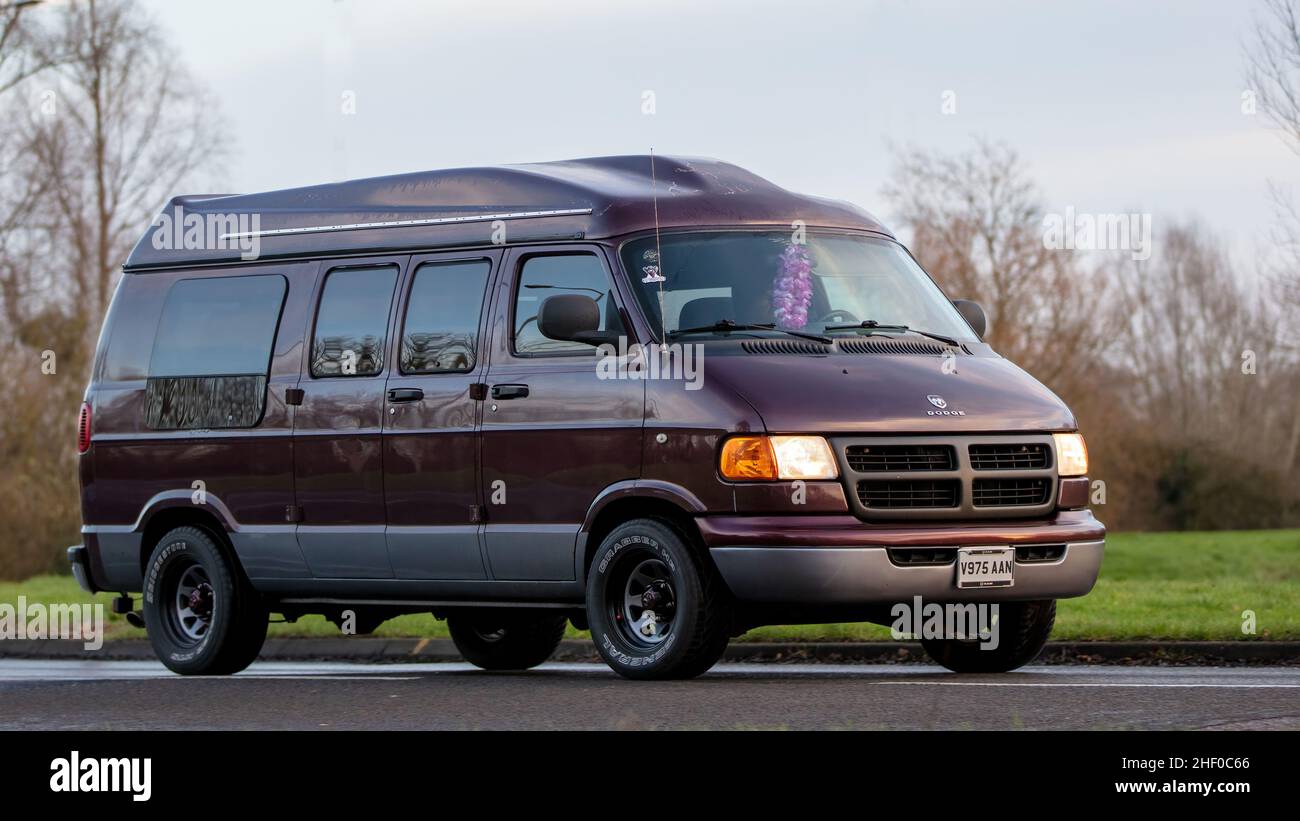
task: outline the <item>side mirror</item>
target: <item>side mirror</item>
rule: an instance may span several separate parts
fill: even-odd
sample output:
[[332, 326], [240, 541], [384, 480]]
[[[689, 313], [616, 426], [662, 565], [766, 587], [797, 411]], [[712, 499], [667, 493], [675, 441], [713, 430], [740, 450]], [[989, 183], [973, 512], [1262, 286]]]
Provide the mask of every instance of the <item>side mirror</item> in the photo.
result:
[[986, 332], [987, 322], [986, 316], [981, 306], [972, 300], [960, 299], [955, 299], [951, 301], [954, 306], [974, 331], [978, 337], [982, 340]]
[[600, 308], [595, 300], [586, 296], [574, 294], [562, 294], [547, 297], [541, 304], [537, 318], [537, 327], [542, 335], [553, 340], [578, 342], [595, 346], [606, 344], [617, 344], [618, 334], [611, 331], [600, 331]]

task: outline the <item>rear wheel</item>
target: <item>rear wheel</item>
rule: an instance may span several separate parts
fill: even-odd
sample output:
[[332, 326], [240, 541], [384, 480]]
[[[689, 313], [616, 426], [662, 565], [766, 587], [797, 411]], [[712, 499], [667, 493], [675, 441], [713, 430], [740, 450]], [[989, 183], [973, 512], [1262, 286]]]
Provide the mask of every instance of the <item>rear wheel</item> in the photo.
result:
[[182, 674], [224, 675], [241, 671], [256, 658], [264, 642], [269, 619], [266, 606], [235, 563], [208, 533], [195, 527], [179, 527], [165, 534], [155, 547], [147, 567], [142, 609], [147, 633], [158, 657], [169, 669]]
[[952, 639], [921, 639], [921, 644], [932, 660], [954, 672], [965, 673], [993, 673], [1008, 672], [1029, 663], [1040, 654], [1053, 628], [1056, 609], [1056, 600], [1031, 601], [999, 603], [997, 620], [994, 626], [997, 631], [997, 644], [991, 649], [984, 649], [991, 643], [984, 643], [977, 639], [968, 640]]
[[457, 648], [467, 661], [485, 670], [520, 670], [532, 668], [546, 661], [555, 651], [563, 637], [567, 620], [566, 615], [503, 611], [486, 611], [448, 616], [448, 626], [451, 637]]
[[730, 639], [732, 612], [727, 592], [710, 563], [689, 546], [687, 536], [664, 520], [636, 519], [619, 526], [604, 539], [593, 559], [587, 582], [587, 612], [593, 639], [601, 656], [611, 668], [624, 677], [636, 679], [690, 678], [704, 673], [720, 659]]

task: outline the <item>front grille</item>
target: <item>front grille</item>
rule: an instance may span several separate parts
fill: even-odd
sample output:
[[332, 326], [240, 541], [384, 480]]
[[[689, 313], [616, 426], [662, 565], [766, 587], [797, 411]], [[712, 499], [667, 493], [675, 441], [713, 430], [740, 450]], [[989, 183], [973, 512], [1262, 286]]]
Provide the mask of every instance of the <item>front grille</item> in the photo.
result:
[[1040, 443], [1024, 443], [1022, 444], [982, 444], [969, 446], [969, 455], [971, 467], [976, 470], [1009, 470], [1014, 469], [1025, 470], [1044, 469], [1050, 466], [1049, 447]]
[[860, 445], [848, 447], [845, 452], [850, 468], [860, 473], [875, 472], [946, 471], [954, 470], [956, 466], [955, 447], [944, 445]]
[[1051, 562], [1059, 560], [1065, 555], [1066, 544], [1039, 544], [1037, 545], [1016, 546], [1016, 558], [1019, 563]]
[[1038, 506], [1046, 503], [1051, 484], [1047, 478], [1032, 478], [1028, 479], [976, 479], [973, 484], [972, 493], [972, 502], [975, 507]]
[[958, 506], [959, 484], [958, 480], [922, 481], [905, 480], [891, 481], [862, 480], [857, 484], [857, 496], [862, 505], [869, 509], [951, 508]]
[[955, 560], [957, 550], [954, 548], [889, 548], [887, 552], [892, 563], [901, 566], [918, 566], [951, 565]]
[[[1053, 507], [1058, 484], [1051, 434], [1032, 433], [963, 435], [938, 433], [926, 435], [869, 435], [833, 437], [832, 444], [837, 453], [847, 499], [856, 516], [867, 522], [1022, 519], [1049, 514]], [[927, 405], [923, 394], [916, 405]]]

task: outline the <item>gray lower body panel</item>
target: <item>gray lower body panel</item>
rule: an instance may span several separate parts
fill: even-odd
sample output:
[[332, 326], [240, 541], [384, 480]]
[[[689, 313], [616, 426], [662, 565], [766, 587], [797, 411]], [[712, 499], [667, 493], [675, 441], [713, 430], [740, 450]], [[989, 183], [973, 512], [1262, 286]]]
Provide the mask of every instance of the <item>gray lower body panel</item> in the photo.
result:
[[378, 579], [393, 578], [394, 574], [388, 551], [384, 525], [347, 527], [339, 526], [299, 526], [296, 532], [298, 543], [313, 576], [319, 578]]
[[128, 528], [93, 528], [83, 527], [82, 531], [87, 540], [87, 547], [93, 542], [97, 551], [104, 578], [95, 580], [101, 582], [104, 589], [118, 591], [135, 591], [141, 589], [143, 574], [140, 556], [143, 534], [132, 531]]
[[389, 556], [396, 579], [408, 579], [482, 580], [487, 578], [480, 545], [479, 526], [475, 525], [464, 526], [408, 527], [389, 526], [386, 530], [386, 539]]
[[266, 577], [273, 578], [305, 578], [311, 576], [296, 535], [296, 525], [267, 525], [262, 526], [244, 526], [239, 530], [227, 534], [245, 572], [252, 578]]
[[579, 525], [548, 524], [528, 525], [488, 524], [483, 532], [492, 578], [500, 580], [543, 581], [566, 581], [574, 579], [575, 565], [575, 552]]

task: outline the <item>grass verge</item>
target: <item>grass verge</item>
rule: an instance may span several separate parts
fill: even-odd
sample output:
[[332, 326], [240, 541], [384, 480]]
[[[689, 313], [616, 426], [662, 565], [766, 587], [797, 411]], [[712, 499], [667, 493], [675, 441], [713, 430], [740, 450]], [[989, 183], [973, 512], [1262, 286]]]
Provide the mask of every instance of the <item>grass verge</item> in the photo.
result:
[[[1086, 597], [1059, 602], [1054, 640], [1189, 640], [1300, 639], [1300, 530], [1112, 534], [1108, 540], [1101, 576], [1094, 591]], [[764, 627], [747, 633], [740, 641], [818, 641], [889, 640], [889, 629], [867, 623]], [[39, 576], [19, 582], [0, 582], [0, 603], [16, 604], [20, 595], [29, 602], [60, 603], [100, 601], [108, 610], [109, 594], [86, 595], [69, 576]], [[447, 637], [445, 624], [424, 613], [393, 618], [378, 629], [375, 635], [397, 637]], [[306, 617], [293, 624], [272, 624], [272, 636], [338, 636], [340, 631], [321, 617]], [[143, 637], [143, 632], [128, 626], [121, 617], [107, 613], [107, 638]], [[1244, 611], [1255, 613], [1255, 635], [1243, 633]], [[570, 628], [570, 638], [586, 635]]]

